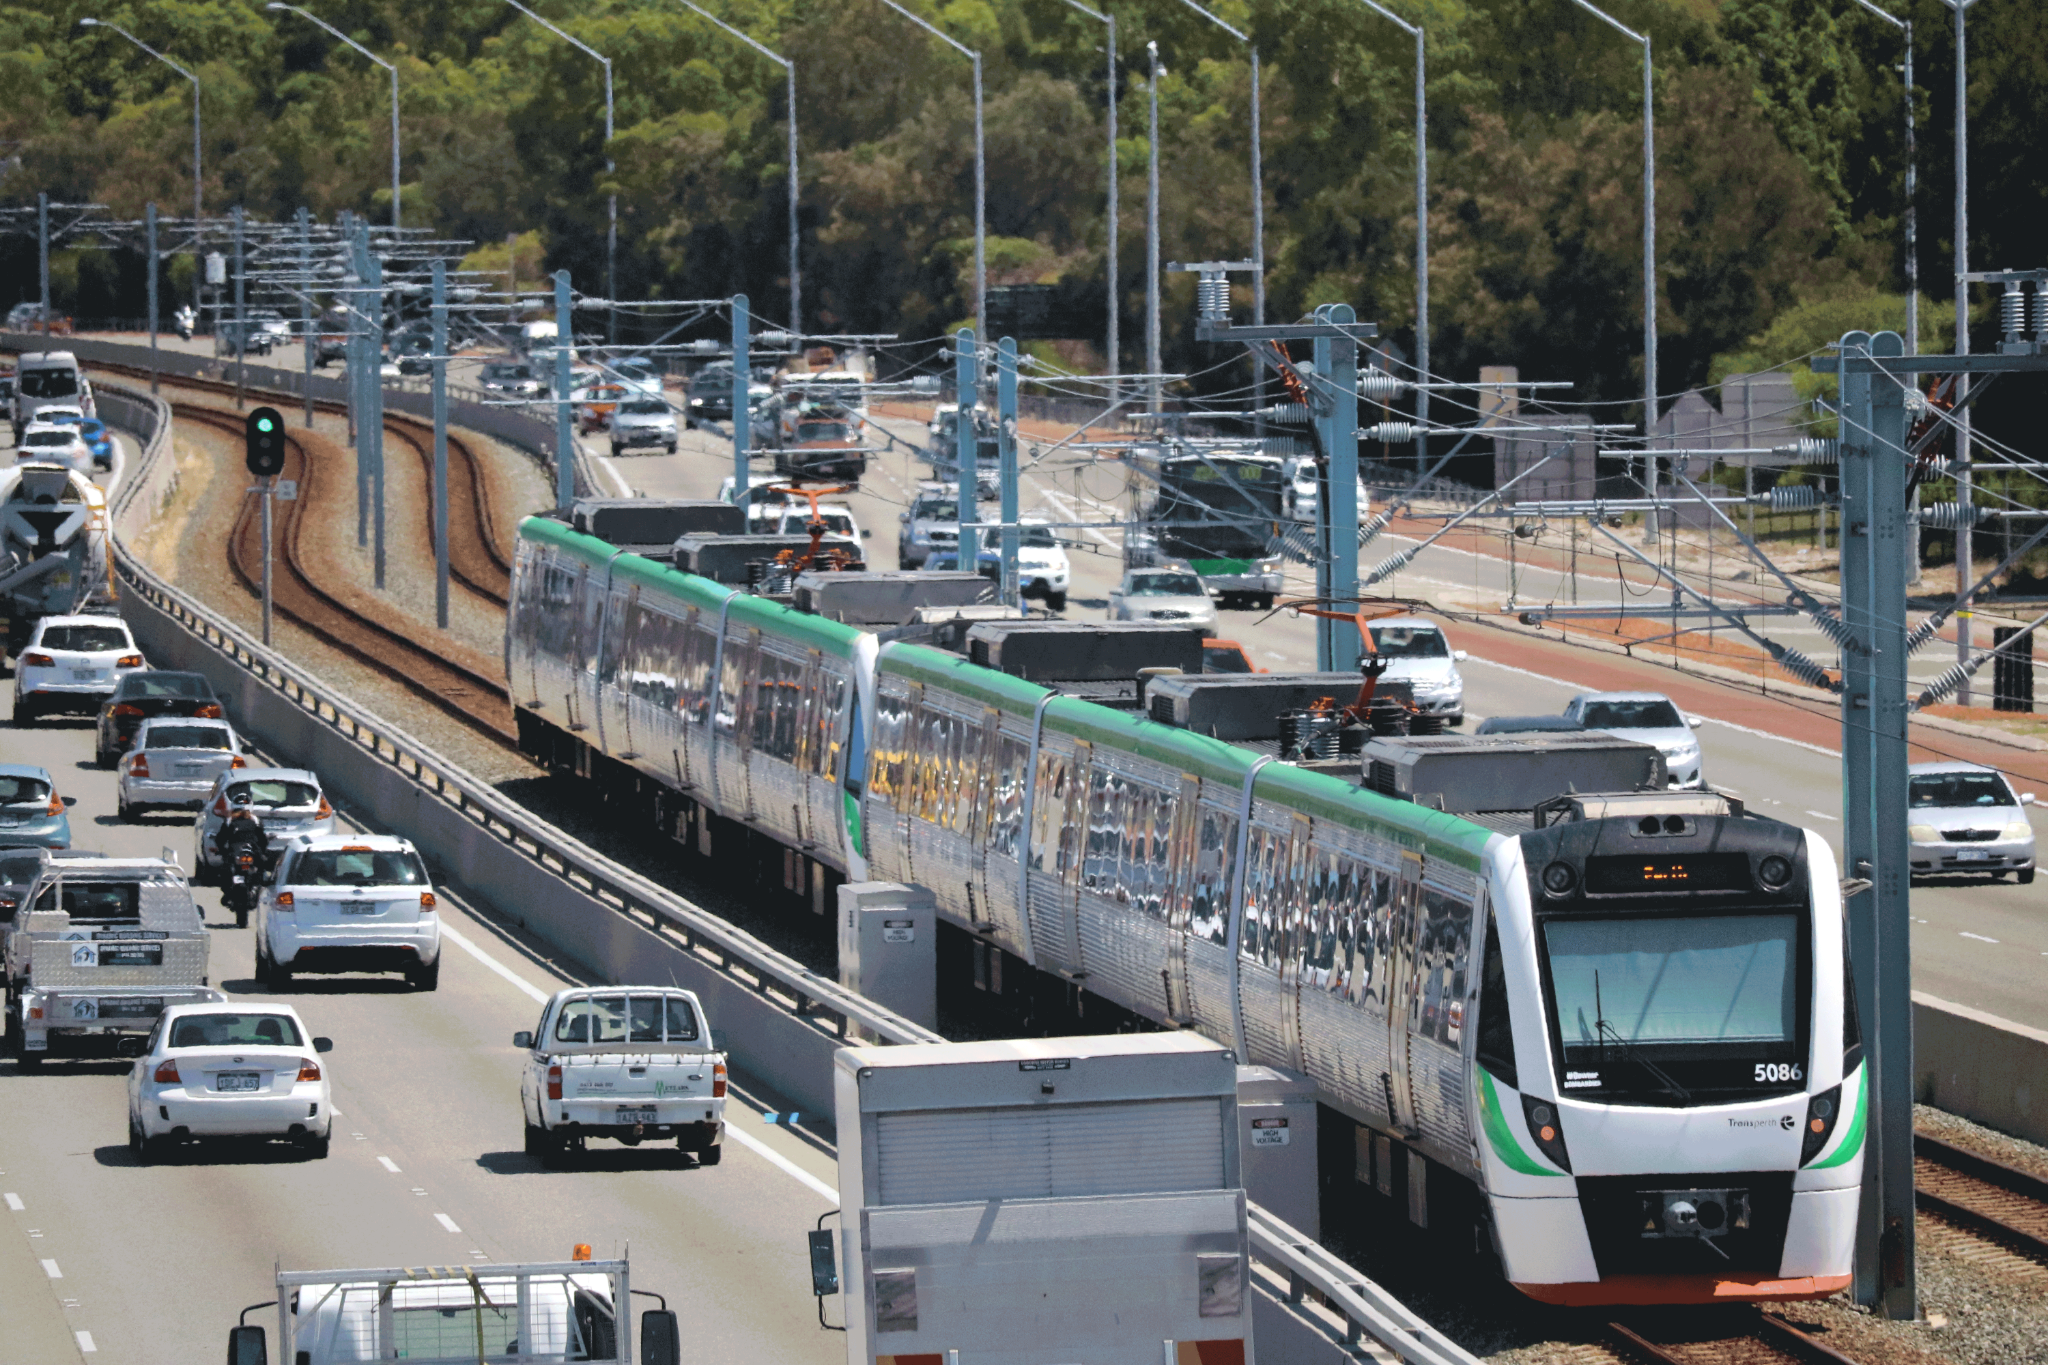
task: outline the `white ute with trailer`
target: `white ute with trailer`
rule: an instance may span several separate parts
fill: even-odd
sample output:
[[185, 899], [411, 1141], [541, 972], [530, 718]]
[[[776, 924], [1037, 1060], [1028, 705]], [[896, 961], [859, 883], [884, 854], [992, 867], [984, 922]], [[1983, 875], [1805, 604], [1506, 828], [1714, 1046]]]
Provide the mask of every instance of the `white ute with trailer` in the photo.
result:
[[48, 1056], [124, 1055], [137, 1052], [167, 1006], [223, 1002], [226, 997], [208, 984], [210, 938], [184, 875], [170, 858], [72, 858], [53, 856], [26, 891], [12, 920], [1, 923], [8, 994], [7, 1047], [20, 1066], [35, 1066]]
[[420, 1365], [534, 1365], [538, 1362], [581, 1362], [585, 1365], [633, 1365], [629, 1297], [635, 1291], [662, 1304], [641, 1314], [639, 1365], [680, 1365], [678, 1317], [661, 1296], [631, 1289], [627, 1260], [590, 1260], [588, 1244], [579, 1244], [569, 1262], [276, 1272], [276, 1300], [243, 1310], [240, 1323], [229, 1330], [228, 1365], [270, 1365], [265, 1327], [247, 1322], [250, 1312], [276, 1307], [279, 1361], [285, 1365], [352, 1365], [356, 1362], [401, 1359]]
[[694, 1153], [699, 1165], [717, 1165], [721, 1161], [727, 1082], [726, 1058], [694, 992], [664, 987], [613, 986], [572, 988], [557, 992], [545, 1007], [536, 1031], [515, 1033], [513, 1046], [528, 1050], [520, 1086], [526, 1153], [550, 1166], [583, 1149], [590, 1137], [608, 1137], [630, 1146], [670, 1138], [681, 1151]]

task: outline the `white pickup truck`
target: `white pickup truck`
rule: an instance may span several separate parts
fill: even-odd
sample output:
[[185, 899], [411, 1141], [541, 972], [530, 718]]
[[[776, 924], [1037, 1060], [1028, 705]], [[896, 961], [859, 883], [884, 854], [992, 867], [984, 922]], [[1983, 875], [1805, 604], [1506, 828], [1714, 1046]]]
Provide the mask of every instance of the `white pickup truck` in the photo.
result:
[[613, 986], [573, 988], [557, 992], [545, 1007], [536, 1031], [515, 1033], [513, 1045], [529, 1052], [520, 1085], [527, 1154], [549, 1165], [583, 1149], [590, 1136], [612, 1138], [631, 1146], [668, 1137], [707, 1167], [721, 1161], [727, 1081], [726, 1061], [694, 993], [674, 988]]

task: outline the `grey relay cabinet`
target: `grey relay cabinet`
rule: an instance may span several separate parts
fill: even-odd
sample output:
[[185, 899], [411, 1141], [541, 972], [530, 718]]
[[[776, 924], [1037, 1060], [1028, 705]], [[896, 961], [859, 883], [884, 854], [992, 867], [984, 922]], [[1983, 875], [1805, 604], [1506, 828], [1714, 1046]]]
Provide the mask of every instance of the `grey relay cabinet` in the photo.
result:
[[1240, 1178], [1237, 1067], [1229, 1051], [1188, 1033], [851, 1048], [835, 1054], [843, 1234], [840, 1255], [850, 1365], [923, 1357], [963, 1365], [1156, 1365], [1164, 1359], [1238, 1365], [1250, 1359], [1247, 1204]]

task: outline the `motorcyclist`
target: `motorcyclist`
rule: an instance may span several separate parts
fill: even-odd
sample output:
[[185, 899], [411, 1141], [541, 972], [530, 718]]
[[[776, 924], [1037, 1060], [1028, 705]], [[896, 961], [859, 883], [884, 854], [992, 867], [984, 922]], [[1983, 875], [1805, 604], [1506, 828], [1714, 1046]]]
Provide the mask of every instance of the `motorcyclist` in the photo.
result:
[[235, 914], [237, 927], [246, 927], [249, 915], [269, 870], [269, 840], [248, 795], [245, 791], [236, 795], [218, 841], [222, 853], [223, 903]]
[[197, 312], [189, 303], [178, 308], [174, 315], [177, 330], [181, 339], [190, 341], [196, 326]]

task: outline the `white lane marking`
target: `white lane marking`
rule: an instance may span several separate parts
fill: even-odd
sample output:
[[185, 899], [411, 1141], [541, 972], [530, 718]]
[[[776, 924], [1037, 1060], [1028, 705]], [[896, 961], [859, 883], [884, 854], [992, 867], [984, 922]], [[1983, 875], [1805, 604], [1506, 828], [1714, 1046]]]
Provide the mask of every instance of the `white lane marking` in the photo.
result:
[[97, 1347], [93, 1337], [89, 1331], [77, 1330], [74, 1334], [79, 1350], [82, 1354], [96, 1353]]
[[534, 1001], [545, 1004], [551, 999], [550, 995], [529, 983], [495, 958], [486, 953], [467, 937], [444, 922], [441, 926], [441, 934], [477, 960], [488, 969], [513, 985]]
[[[1067, 497], [1049, 487], [1044, 487], [1040, 490], [1042, 496], [1055, 504], [1065, 518], [1075, 521], [1082, 521], [1082, 515]], [[1109, 549], [1122, 550], [1120, 546], [1095, 529], [1091, 524], [1079, 528], [1087, 535]]]
[[[728, 1122], [725, 1135], [760, 1155], [836, 1205], [838, 1201], [837, 1191], [827, 1184], [755, 1138]], [[552, 997], [525, 980], [509, 968], [483, 952], [464, 936], [444, 923], [441, 927], [442, 934], [535, 1001], [545, 1003]], [[398, 1168], [389, 1165], [388, 1158], [379, 1157], [392, 1171]]]
[[1999, 944], [2000, 940], [1971, 932], [1967, 931], [1960, 931], [1959, 936], [1989, 944]]
[[8, 1192], [3, 1196], [7, 1207], [10, 1211], [19, 1212], [24, 1211], [25, 1205], [18, 1193]]
[[[1732, 722], [1710, 715], [1703, 715], [1703, 719], [1710, 723], [1766, 740], [1793, 745], [1830, 757], [1840, 757], [1840, 751]], [[1472, 655], [1469, 662], [1532, 678], [1570, 689], [1575, 693], [1589, 690], [1582, 685], [1548, 675]]]
[[439, 1223], [450, 1233], [460, 1233], [461, 1229], [447, 1214], [437, 1212], [434, 1216]]
[[395, 1162], [387, 1156], [379, 1155], [376, 1160], [390, 1173], [401, 1173], [401, 1168], [397, 1166]]
[[61, 1279], [63, 1275], [55, 1259], [41, 1259], [40, 1263], [49, 1279]]
[[1820, 811], [1808, 809], [1803, 812], [1806, 814], [1827, 821], [1839, 823], [1839, 818]]

